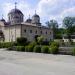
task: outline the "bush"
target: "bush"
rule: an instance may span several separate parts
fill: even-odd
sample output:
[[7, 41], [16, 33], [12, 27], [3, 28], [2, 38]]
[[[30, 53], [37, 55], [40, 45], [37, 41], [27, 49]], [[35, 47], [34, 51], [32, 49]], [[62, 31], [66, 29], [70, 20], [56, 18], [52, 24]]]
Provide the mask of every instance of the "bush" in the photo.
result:
[[14, 45], [14, 42], [2, 42], [4, 43], [0, 43], [0, 48], [8, 48]]
[[29, 45], [34, 47], [35, 46], [38, 44], [34, 41], [29, 44]]
[[75, 47], [72, 52], [72, 53], [75, 57]]
[[49, 45], [49, 41], [44, 41], [43, 40], [42, 45]]
[[33, 52], [33, 46], [28, 45], [30, 46], [25, 46], [25, 51], [28, 52]]
[[47, 46], [42, 46], [41, 51], [43, 53], [48, 53], [49, 49], [49, 47]]
[[35, 52], [40, 53], [41, 51], [41, 46], [37, 45], [36, 45], [33, 50]]
[[55, 42], [52, 42], [49, 49], [49, 53], [53, 54], [57, 54], [59, 51], [59, 43]]
[[58, 47], [56, 46], [51, 46], [49, 49], [49, 53], [53, 54], [57, 54], [59, 51]]
[[17, 52], [18, 51], [23, 51], [24, 52], [25, 51], [25, 47], [23, 46], [15, 46]]
[[32, 42], [27, 46], [25, 46], [25, 51], [28, 52], [33, 52], [34, 45], [35, 46], [38, 44], [34, 41]]
[[54, 46], [59, 47], [59, 43], [57, 42], [53, 42], [52, 41], [51, 46]]
[[27, 38], [23, 37], [21, 37], [17, 38], [16, 42], [17, 40], [17, 45], [20, 46], [25, 46], [27, 43]]

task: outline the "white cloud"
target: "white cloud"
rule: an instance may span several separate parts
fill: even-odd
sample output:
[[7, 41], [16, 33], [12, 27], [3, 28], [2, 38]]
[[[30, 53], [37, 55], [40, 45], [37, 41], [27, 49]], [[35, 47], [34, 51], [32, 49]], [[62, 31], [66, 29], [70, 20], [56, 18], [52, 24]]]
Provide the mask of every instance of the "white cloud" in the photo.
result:
[[[42, 23], [43, 22], [47, 22], [45, 21], [52, 19], [56, 19], [56, 20], [60, 22], [58, 23], [61, 23], [64, 17], [67, 16], [75, 16], [75, 0], [39, 0], [39, 2], [35, 5], [37, 6], [35, 6], [33, 4], [32, 2], [30, 6], [29, 2], [28, 4], [28, 2], [25, 1], [27, 0], [19, 0], [21, 1], [17, 3], [19, 4], [17, 5], [20, 10], [22, 11], [25, 16], [26, 20], [29, 14], [31, 14], [31, 17], [34, 13], [36, 8], [37, 14], [39, 14], [41, 18]], [[14, 4], [10, 3], [5, 3], [4, 2], [3, 7], [4, 14], [7, 20], [7, 15], [9, 11], [13, 8], [14, 8]], [[34, 6], [34, 7], [32, 8], [31, 5], [32, 5]]]
[[58, 20], [60, 24], [61, 22], [63, 18], [63, 17], [68, 16], [75, 16], [75, 11], [74, 13], [75, 7], [75, 0], [40, 0], [39, 4], [37, 5], [37, 9], [38, 13], [42, 16], [40, 17], [47, 18], [47, 20], [50, 19], [57, 19], [57, 22]]
[[[22, 1], [17, 4], [17, 8], [23, 12], [24, 16], [24, 17], [26, 20], [29, 16], [30, 13], [32, 17], [33, 11], [35, 9], [31, 9], [29, 4], [24, 1]], [[3, 13], [6, 20], [8, 19], [7, 13], [8, 14], [13, 8], [14, 10], [15, 5], [12, 3], [5, 3], [1, 6], [3, 7], [2, 11], [3, 9]]]

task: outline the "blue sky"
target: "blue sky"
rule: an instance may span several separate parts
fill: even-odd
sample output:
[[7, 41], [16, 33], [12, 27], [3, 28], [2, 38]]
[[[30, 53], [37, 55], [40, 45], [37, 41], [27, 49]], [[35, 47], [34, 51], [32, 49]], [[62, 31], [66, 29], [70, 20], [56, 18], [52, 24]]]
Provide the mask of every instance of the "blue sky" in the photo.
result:
[[3, 14], [5, 19], [8, 20], [8, 16], [7, 18], [8, 12], [10, 12], [10, 10], [14, 8], [14, 3], [17, 2], [18, 4], [17, 3], [17, 8], [21, 10], [23, 13], [25, 17], [24, 16], [25, 20], [29, 17], [29, 13], [30, 14], [32, 18], [32, 15], [34, 15], [36, 9], [37, 14], [40, 15], [41, 21], [44, 25], [46, 21], [53, 19], [57, 20], [59, 23], [60, 24], [61, 24], [64, 17], [69, 16], [75, 16], [75, 0], [0, 0], [0, 18], [2, 18], [2, 14]]

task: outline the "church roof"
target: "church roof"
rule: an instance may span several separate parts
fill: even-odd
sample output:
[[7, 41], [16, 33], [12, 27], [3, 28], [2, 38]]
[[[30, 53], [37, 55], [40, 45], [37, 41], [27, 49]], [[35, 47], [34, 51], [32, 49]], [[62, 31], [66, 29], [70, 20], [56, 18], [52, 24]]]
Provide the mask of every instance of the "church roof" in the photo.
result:
[[32, 16], [34, 17], [38, 17], [40, 16], [36, 14], [34, 15]]
[[32, 19], [31, 20], [30, 18], [26, 20], [26, 22], [31, 23]]
[[2, 18], [0, 21], [5, 22], [5, 19]]
[[9, 14], [13, 14], [17, 13], [20, 14], [24, 14], [18, 9], [12, 9], [9, 13]]

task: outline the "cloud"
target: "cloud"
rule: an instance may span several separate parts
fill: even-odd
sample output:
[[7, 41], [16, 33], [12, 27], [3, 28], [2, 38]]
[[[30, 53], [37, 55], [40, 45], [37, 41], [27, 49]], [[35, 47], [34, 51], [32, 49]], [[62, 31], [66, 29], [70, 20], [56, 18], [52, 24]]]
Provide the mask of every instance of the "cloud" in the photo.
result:
[[[47, 21], [51, 19], [55, 19], [56, 20], [60, 23], [62, 23], [63, 18], [67, 16], [75, 16], [75, 0], [38, 0], [38, 2], [35, 2], [33, 3], [34, 0], [30, 0], [32, 1], [30, 4], [29, 0], [17, 0], [19, 1], [17, 7], [19, 9], [22, 11], [25, 17], [25, 21], [28, 17], [30, 13], [31, 17], [34, 13], [36, 9], [38, 15], [40, 15], [41, 19], [41, 21], [43, 24]], [[2, 5], [2, 7], [3, 13], [6, 19], [7, 19], [7, 15], [9, 11], [13, 8], [14, 8], [14, 4], [11, 2], [4, 2]], [[32, 4], [37, 3], [34, 5]]]
[[40, 0], [39, 5], [38, 3], [37, 9], [38, 13], [42, 16], [40, 17], [47, 18], [47, 20], [53, 19], [57, 19], [55, 20], [59, 21], [59, 23], [61, 23], [64, 17], [67, 16], [75, 16], [74, 12], [75, 14], [74, 9], [75, 11], [75, 0]]

